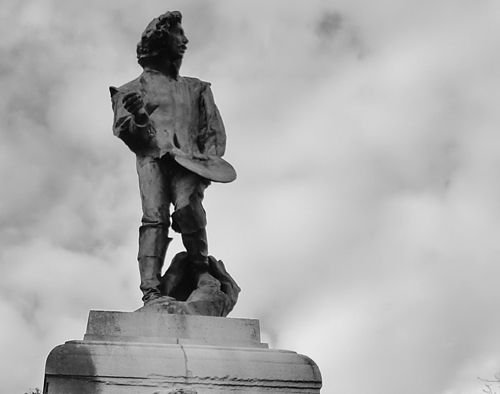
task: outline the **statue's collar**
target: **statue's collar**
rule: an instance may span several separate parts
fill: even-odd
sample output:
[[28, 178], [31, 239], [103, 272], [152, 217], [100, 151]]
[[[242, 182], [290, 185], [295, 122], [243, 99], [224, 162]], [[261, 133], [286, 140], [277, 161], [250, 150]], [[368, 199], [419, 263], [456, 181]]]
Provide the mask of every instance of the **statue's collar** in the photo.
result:
[[163, 75], [169, 79], [175, 80], [179, 80], [180, 76], [177, 69], [175, 69], [175, 72], [166, 72], [163, 70], [149, 66], [145, 66], [147, 67], [144, 67], [144, 72], [159, 74]]

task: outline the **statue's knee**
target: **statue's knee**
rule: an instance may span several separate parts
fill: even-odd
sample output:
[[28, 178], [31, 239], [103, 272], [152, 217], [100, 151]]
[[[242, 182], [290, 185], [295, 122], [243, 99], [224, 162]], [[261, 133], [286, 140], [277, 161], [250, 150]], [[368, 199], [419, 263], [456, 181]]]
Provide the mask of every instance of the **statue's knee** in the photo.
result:
[[182, 208], [175, 211], [172, 215], [172, 228], [175, 232], [186, 234], [193, 233], [197, 231], [206, 227], [206, 214], [204, 209], [200, 202], [196, 203], [192, 203]]
[[141, 222], [141, 227], [149, 227], [164, 228], [168, 229], [170, 225], [170, 217], [169, 212], [153, 211], [148, 211], [143, 214]]

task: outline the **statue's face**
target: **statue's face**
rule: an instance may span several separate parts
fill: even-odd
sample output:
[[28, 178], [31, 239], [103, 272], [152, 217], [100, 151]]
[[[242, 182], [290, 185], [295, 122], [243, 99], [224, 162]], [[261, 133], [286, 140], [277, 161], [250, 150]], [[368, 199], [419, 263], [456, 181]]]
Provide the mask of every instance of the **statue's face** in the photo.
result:
[[188, 40], [184, 33], [184, 31], [181, 24], [177, 24], [169, 29], [169, 33], [166, 44], [166, 52], [169, 59], [174, 60], [180, 59], [183, 57], [187, 47]]

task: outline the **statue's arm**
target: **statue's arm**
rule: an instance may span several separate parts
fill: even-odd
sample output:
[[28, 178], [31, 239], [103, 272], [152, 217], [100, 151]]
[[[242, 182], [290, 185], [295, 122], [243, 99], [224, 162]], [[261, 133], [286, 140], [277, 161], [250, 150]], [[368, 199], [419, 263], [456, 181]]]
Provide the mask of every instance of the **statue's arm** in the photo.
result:
[[220, 114], [215, 102], [209, 83], [206, 83], [201, 94], [200, 106], [200, 110], [202, 118], [202, 127], [200, 131], [199, 142], [200, 147], [203, 152], [210, 155], [215, 155], [221, 157], [224, 155], [226, 146], [226, 135], [224, 125]]
[[[114, 135], [123, 140], [132, 151], [137, 151], [147, 143], [151, 137], [151, 127], [149, 118], [143, 109], [130, 112], [131, 107], [129, 103], [127, 106], [127, 96], [130, 96], [131, 92], [123, 92], [113, 87], [110, 87], [112, 106], [114, 112], [113, 131]], [[137, 115], [138, 112], [140, 116]]]

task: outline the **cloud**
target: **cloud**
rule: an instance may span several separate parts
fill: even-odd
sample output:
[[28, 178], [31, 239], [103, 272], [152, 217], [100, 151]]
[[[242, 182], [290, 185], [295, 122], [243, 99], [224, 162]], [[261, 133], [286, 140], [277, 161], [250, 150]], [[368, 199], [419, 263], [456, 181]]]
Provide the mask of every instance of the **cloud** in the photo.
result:
[[[235, 184], [210, 186], [206, 198], [211, 253], [222, 259], [243, 289], [233, 317], [259, 317], [265, 334], [273, 345], [302, 352], [317, 361], [323, 373], [325, 392], [421, 393], [470, 393], [482, 389], [476, 377], [492, 377], [498, 370], [497, 268], [500, 189], [497, 185], [499, 102], [498, 6], [492, 1], [377, 1], [315, 1], [291, 6], [289, 2], [172, 2], [168, 8], [181, 10], [190, 42], [182, 73], [210, 80], [228, 131], [228, 157], [240, 174]], [[14, 355], [0, 365], [24, 364], [25, 368], [3, 380], [6, 393], [19, 392], [41, 384], [44, 358], [52, 347], [69, 339], [81, 339], [88, 309], [134, 310], [140, 304], [135, 259], [140, 206], [133, 155], [110, 131], [112, 112], [106, 87], [132, 80], [141, 70], [135, 62], [135, 45], [146, 22], [166, 10], [163, 2], [112, 1], [78, 3], [46, 0], [18, 2], [8, 1], [3, 4], [0, 48], [1, 120], [0, 175], [4, 181], [0, 209], [0, 263], [4, 272], [0, 281], [0, 308], [5, 318], [0, 337], [0, 353]], [[168, 256], [182, 248], [177, 237]]]

